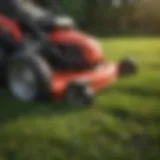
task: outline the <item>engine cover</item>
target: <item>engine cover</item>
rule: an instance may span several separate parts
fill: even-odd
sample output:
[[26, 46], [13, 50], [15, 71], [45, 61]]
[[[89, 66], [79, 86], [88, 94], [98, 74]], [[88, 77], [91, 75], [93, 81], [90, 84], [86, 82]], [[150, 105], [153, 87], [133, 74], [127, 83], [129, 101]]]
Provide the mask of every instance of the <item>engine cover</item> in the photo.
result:
[[[57, 44], [63, 46], [70, 46], [68, 52], [64, 51], [64, 54], [66, 54], [66, 58], [75, 59], [77, 60], [77, 64], [80, 64], [80, 62], [82, 66], [93, 66], [102, 61], [103, 60], [103, 56], [100, 45], [99, 44], [93, 37], [83, 34], [80, 32], [76, 30], [58, 30], [60, 31], [53, 32], [50, 36], [51, 41], [55, 44]], [[82, 60], [83, 58], [83, 62], [82, 64]]]

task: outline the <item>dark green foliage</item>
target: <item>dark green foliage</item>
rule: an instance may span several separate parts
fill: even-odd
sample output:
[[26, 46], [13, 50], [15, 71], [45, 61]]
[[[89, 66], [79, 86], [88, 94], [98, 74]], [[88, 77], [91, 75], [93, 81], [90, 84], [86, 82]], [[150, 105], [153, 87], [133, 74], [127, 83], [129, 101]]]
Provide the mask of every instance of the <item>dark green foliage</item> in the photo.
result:
[[150, 34], [152, 33], [156, 34], [160, 33], [160, 12], [159, 7], [160, 9], [160, 4], [159, 0], [143, 1], [137, 0], [133, 3], [129, 3], [130, 0], [121, 0], [122, 2], [121, 6], [117, 7], [113, 6], [111, 3], [112, 0], [44, 0], [34, 0], [36, 1], [43, 2], [42, 4], [43, 6], [44, 2], [51, 1], [55, 4], [53, 7], [53, 12], [55, 12], [57, 6], [59, 7], [66, 13], [74, 18], [80, 27], [86, 30], [100, 35], [117, 34], [137, 34], [141, 33], [142, 34], [146, 33]]
[[129, 34], [129, 33], [133, 34], [138, 33], [156, 33], [160, 32], [160, 25], [159, 21], [160, 15], [159, 7], [158, 6], [160, 5], [159, 0], [154, 0], [147, 3], [138, 3], [142, 1], [135, 1], [135, 3], [130, 4], [127, 0], [123, 0], [123, 4], [119, 7], [117, 8], [112, 6], [110, 0], [61, 0], [62, 6], [66, 11], [68, 13], [75, 18], [78, 23], [79, 24], [86, 29], [95, 33], [107, 34], [111, 33], [112, 34], [124, 33]]
[[77, 23], [81, 24], [84, 23], [85, 19], [85, 0], [61, 0], [60, 3], [60, 4], [62, 8], [67, 14], [72, 16], [77, 22]]

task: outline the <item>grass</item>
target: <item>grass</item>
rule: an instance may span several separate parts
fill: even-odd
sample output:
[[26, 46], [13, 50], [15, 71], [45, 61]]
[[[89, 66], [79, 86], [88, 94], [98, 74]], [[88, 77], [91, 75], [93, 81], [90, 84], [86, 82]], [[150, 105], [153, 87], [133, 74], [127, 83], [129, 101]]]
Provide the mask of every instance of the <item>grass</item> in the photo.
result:
[[85, 159], [100, 160], [104, 160], [108, 159], [113, 160], [158, 160], [160, 157], [160, 87], [160, 38], [110, 38], [101, 40], [107, 58], [117, 61], [128, 55], [133, 55], [138, 61], [139, 67], [140, 65], [139, 73], [135, 76], [117, 81], [115, 84], [105, 89], [96, 99], [95, 107], [86, 109], [83, 108], [75, 109], [53, 103], [43, 104], [28, 104], [17, 101], [5, 91], [0, 91], [0, 160], [81, 160]]

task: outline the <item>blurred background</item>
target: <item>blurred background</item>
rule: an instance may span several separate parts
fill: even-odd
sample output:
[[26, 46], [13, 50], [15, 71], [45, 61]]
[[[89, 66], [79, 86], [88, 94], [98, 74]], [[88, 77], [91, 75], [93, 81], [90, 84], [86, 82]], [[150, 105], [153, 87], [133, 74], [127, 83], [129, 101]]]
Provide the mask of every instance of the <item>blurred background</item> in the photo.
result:
[[[160, 160], [160, 34], [160, 0], [66, 0], [52, 1], [58, 4], [66, 13], [74, 18], [80, 28], [96, 36], [102, 45], [104, 54], [107, 60], [112, 60], [116, 62], [129, 55], [133, 56], [136, 60], [139, 67], [139, 73], [135, 76], [129, 78], [119, 79], [114, 85], [107, 88], [97, 96], [95, 105], [91, 108], [70, 108], [64, 105], [56, 103], [26, 103], [20, 102], [15, 99], [5, 90], [0, 90], [0, 160], [93, 160]], [[44, 0], [36, 0], [43, 5], [45, 5]], [[55, 12], [54, 6], [52, 11]]]
[[[58, 4], [66, 13], [70, 15], [76, 20], [79, 25], [80, 26], [89, 31], [91, 31], [100, 35], [117, 34], [156, 34], [160, 33], [160, 1], [158, 0], [54, 0], [53, 3], [55, 3], [57, 8]], [[43, 4], [48, 1], [46, 0], [44, 3], [44, 0], [37, 0], [37, 1]]]

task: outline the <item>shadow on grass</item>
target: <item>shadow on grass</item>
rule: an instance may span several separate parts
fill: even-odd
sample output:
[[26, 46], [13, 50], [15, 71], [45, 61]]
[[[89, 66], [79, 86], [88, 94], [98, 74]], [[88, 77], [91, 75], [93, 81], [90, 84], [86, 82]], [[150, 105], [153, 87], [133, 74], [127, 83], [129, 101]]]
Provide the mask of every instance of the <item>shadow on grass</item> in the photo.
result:
[[112, 87], [108, 89], [105, 90], [104, 93], [107, 93], [111, 91], [117, 91], [122, 93], [126, 93], [132, 95], [136, 95], [140, 97], [144, 97], [147, 98], [151, 97], [156, 98], [160, 98], [160, 88], [158, 88], [158, 85], [156, 90], [154, 89], [149, 89], [138, 86], [115, 86], [117, 87]]
[[133, 121], [139, 124], [143, 125], [147, 125], [151, 123], [158, 124], [160, 123], [160, 117], [158, 113], [156, 114], [148, 115], [144, 115], [136, 113], [123, 109], [123, 107], [117, 106], [116, 108], [116, 106], [113, 108], [109, 108], [108, 110], [108, 108], [104, 110], [103, 111], [111, 115], [112, 116], [117, 118], [124, 122], [129, 121]]
[[[125, 109], [124, 106], [116, 105], [118, 106], [108, 107], [103, 106], [103, 111], [110, 115], [114, 117], [116, 117], [123, 121], [125, 121], [130, 120], [135, 121], [140, 124], [144, 125], [149, 123], [152, 122], [155, 124], [156, 124], [160, 123], [160, 119], [159, 112], [155, 112], [154, 114], [146, 115], [142, 115], [140, 112], [139, 115], [136, 111], [136, 113], [131, 110]], [[139, 98], [143, 98], [142, 97], [146, 99], [149, 98], [153, 98], [160, 99], [160, 90], [157, 86], [157, 89], [149, 89], [137, 86], [114, 86], [104, 90], [104, 92], [102, 93], [106, 94], [110, 92], [115, 91], [123, 94], [124, 93], [129, 95], [138, 96]]]
[[138, 96], [142, 96], [148, 98], [146, 97], [151, 97], [160, 98], [160, 90], [156, 89], [158, 90], [154, 90], [153, 88], [153, 90], [137, 87], [139, 86], [135, 87], [130, 87], [132, 86], [124, 88], [120, 87], [116, 88], [122, 92], [125, 92], [129, 94], [137, 95]]
[[149, 66], [151, 69], [159, 71], [160, 69], [160, 63], [155, 63], [157, 64], [150, 64]]
[[151, 63], [145, 62], [143, 65], [148, 68], [155, 71], [159, 71], [160, 69], [160, 63], [158, 62]]
[[70, 107], [60, 102], [55, 101], [45, 102], [31, 102], [25, 103], [27, 102], [21, 102], [12, 97], [8, 92], [4, 91], [0, 91], [0, 124], [9, 122], [10, 121], [22, 116], [27, 116], [38, 115], [47, 117], [57, 115], [62, 115], [73, 112], [77, 112], [84, 109], [83, 107], [76, 108], [72, 107]]
[[[44, 102], [26, 103], [20, 102], [16, 100], [5, 91], [4, 92], [0, 92], [0, 124], [3, 123], [7, 123], [7, 122], [22, 116], [31, 116], [38, 115], [47, 117], [57, 115], [61, 116], [62, 115], [73, 112], [78, 112], [84, 109], [83, 107], [72, 108], [66, 105], [59, 102]], [[146, 89], [141, 87], [135, 86], [124, 86], [126, 87], [121, 86], [117, 86], [115, 87], [111, 87], [104, 91], [105, 94], [105, 92], [116, 91], [129, 94], [147, 98], [151, 97], [160, 98], [160, 90], [156, 90]], [[133, 113], [128, 111], [129, 110], [122, 109], [125, 107], [117, 106], [112, 106], [108, 108], [104, 107], [103, 107], [106, 112], [110, 114], [123, 120], [126, 120], [130, 118], [133, 118]], [[139, 116], [134, 115], [135, 116], [134, 118], [143, 123], [143, 120], [146, 124], [146, 119], [144, 118], [139, 118]], [[155, 116], [154, 118], [155, 120], [153, 121], [160, 121], [160, 117]]]

